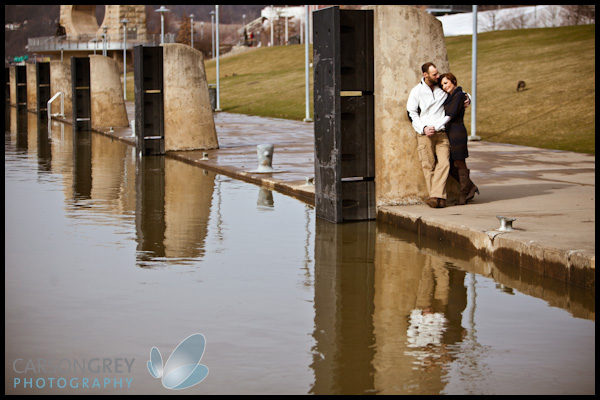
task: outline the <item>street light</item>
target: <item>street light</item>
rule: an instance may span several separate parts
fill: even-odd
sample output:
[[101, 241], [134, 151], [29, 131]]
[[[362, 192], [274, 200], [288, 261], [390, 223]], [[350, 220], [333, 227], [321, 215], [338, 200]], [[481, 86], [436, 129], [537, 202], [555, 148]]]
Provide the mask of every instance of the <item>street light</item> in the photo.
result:
[[219, 50], [219, 5], [215, 5], [216, 15], [216, 79], [217, 83], [216, 98], [216, 107], [215, 111], [217, 112], [222, 111], [220, 107], [220, 79]]
[[194, 14], [190, 14], [191, 24], [191, 46], [193, 49], [194, 45]]
[[472, 77], [471, 120], [471, 134], [468, 138], [469, 141], [478, 141], [482, 139], [476, 135], [476, 121], [477, 99], [477, 9], [477, 5], [472, 5], [473, 13], [473, 22], [472, 45]]
[[171, 10], [167, 9], [163, 6], [162, 6], [158, 9], [154, 11], [161, 13], [161, 44], [165, 43], [164, 42], [164, 15], [165, 13], [170, 11]]
[[273, 47], [274, 45], [274, 35], [273, 31], [274, 7], [275, 6], [271, 5], [270, 22], [270, 46]]
[[306, 111], [305, 118], [302, 120], [305, 122], [312, 122], [312, 119], [310, 117], [310, 104], [309, 73], [310, 69], [309, 60], [309, 16], [310, 18], [309, 9], [309, 5], [305, 5], [305, 97]]
[[214, 21], [215, 11], [211, 11], [210, 13], [211, 17], [211, 35], [212, 47], [211, 58], [214, 58], [215, 56], [215, 46], [214, 39], [215, 41], [214, 34]]
[[285, 45], [288, 45], [289, 38], [288, 35], [288, 7], [289, 6], [285, 5], [285, 17], [284, 15], [285, 21]]
[[97, 45], [98, 39], [95, 37], [90, 40], [93, 44], [94, 48], [94, 53], [92, 54], [96, 55]]
[[126, 26], [128, 22], [130, 21], [125, 18], [124, 18], [119, 22], [123, 24], [123, 55], [124, 73], [123, 80], [124, 100], [128, 99], [127, 98], [126, 93]]

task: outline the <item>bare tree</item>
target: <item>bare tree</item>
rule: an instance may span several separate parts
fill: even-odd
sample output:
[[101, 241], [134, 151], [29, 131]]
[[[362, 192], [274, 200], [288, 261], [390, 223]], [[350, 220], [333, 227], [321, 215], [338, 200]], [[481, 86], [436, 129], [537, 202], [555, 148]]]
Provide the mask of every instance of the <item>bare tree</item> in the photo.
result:
[[498, 22], [499, 6], [495, 7], [497, 8], [487, 10], [487, 12], [483, 15], [485, 15], [484, 26], [483, 26], [486, 31], [494, 31], [498, 30]]
[[542, 26], [547, 27], [555, 27], [559, 26], [561, 21], [560, 19], [561, 7], [554, 5], [549, 5], [545, 10], [541, 17]]
[[519, 8], [515, 8], [502, 22], [502, 27], [505, 29], [523, 29], [528, 27], [529, 18], [526, 14], [523, 9]]
[[191, 45], [191, 21], [190, 17], [187, 13], [183, 12], [181, 17], [178, 34], [175, 42], [184, 44]]
[[568, 25], [575, 25], [595, 23], [595, 5], [563, 5], [564, 17], [566, 20]]

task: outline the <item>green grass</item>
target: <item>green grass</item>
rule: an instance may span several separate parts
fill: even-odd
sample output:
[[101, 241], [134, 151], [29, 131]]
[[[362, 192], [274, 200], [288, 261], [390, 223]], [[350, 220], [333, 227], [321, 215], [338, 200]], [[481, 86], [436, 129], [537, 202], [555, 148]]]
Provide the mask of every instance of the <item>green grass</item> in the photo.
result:
[[[595, 154], [595, 25], [490, 32], [478, 35], [477, 86], [477, 134], [482, 140]], [[471, 91], [471, 36], [446, 38], [446, 43], [451, 68], [465, 91]], [[515, 92], [519, 80], [526, 81], [526, 91]], [[465, 123], [470, 132], [471, 116], [467, 111]]]
[[[301, 45], [291, 45], [256, 49], [237, 55], [226, 57], [220, 59], [220, 106], [223, 111], [261, 116], [300, 120], [305, 118], [306, 109], [305, 100], [305, 47]], [[205, 65], [208, 83], [216, 83], [216, 60], [206, 60]], [[312, 68], [310, 74], [310, 107], [312, 119]], [[309, 54], [312, 61], [312, 46]]]
[[[595, 154], [595, 25], [489, 32], [478, 35], [477, 135], [484, 140], [489, 141]], [[305, 88], [304, 45], [295, 45], [258, 49], [220, 59], [220, 105], [222, 111], [262, 116], [301, 120], [305, 117]], [[471, 36], [447, 37], [446, 42], [451, 69], [465, 91], [471, 92]], [[205, 60], [208, 83], [216, 83], [216, 60]], [[517, 84], [521, 79], [527, 83], [526, 91], [516, 92]], [[471, 123], [470, 110], [467, 110], [465, 123], [470, 133]], [[311, 69], [310, 109], [312, 119], [312, 73]], [[134, 91], [128, 88], [128, 95]]]

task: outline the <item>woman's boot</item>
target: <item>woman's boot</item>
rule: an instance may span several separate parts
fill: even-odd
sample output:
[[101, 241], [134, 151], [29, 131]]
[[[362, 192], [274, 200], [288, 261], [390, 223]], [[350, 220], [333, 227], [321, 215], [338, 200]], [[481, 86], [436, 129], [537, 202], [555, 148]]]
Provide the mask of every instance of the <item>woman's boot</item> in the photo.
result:
[[470, 193], [472, 183], [469, 178], [469, 169], [458, 169], [460, 187], [459, 194], [459, 198], [456, 205], [465, 205], [467, 201], [467, 197]]
[[479, 190], [477, 186], [471, 181], [469, 176], [470, 174], [470, 170], [466, 169], [466, 179], [467, 179], [469, 188], [468, 193], [466, 196], [466, 202], [468, 202], [474, 198], [475, 194], [475, 193], [479, 194]]

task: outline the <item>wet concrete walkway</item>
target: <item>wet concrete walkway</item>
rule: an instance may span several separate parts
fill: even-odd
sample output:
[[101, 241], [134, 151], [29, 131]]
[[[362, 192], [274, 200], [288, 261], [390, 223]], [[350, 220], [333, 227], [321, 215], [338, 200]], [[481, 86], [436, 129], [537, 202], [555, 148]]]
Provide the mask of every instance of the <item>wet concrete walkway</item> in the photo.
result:
[[[451, 245], [513, 263], [574, 284], [595, 288], [595, 155], [542, 149], [481, 141], [470, 142], [468, 163], [473, 181], [478, 185], [481, 193], [468, 205], [433, 209], [424, 204], [404, 206], [386, 206], [378, 208], [377, 219], [434, 238]], [[251, 116], [221, 112], [214, 115], [220, 148], [216, 150], [171, 152], [167, 155], [218, 173], [257, 184], [298, 198], [310, 204], [314, 204], [314, 186], [306, 183], [306, 178], [314, 178], [314, 152], [313, 123]], [[256, 144], [275, 144], [273, 160], [274, 173], [266, 174], [252, 173], [258, 166]], [[101, 132], [135, 146], [131, 128], [116, 128], [114, 132]], [[499, 232], [500, 223], [496, 216], [516, 218], [511, 232]], [[127, 102], [129, 120], [134, 120], [134, 104]], [[202, 160], [204, 153], [208, 153], [208, 160]]]

